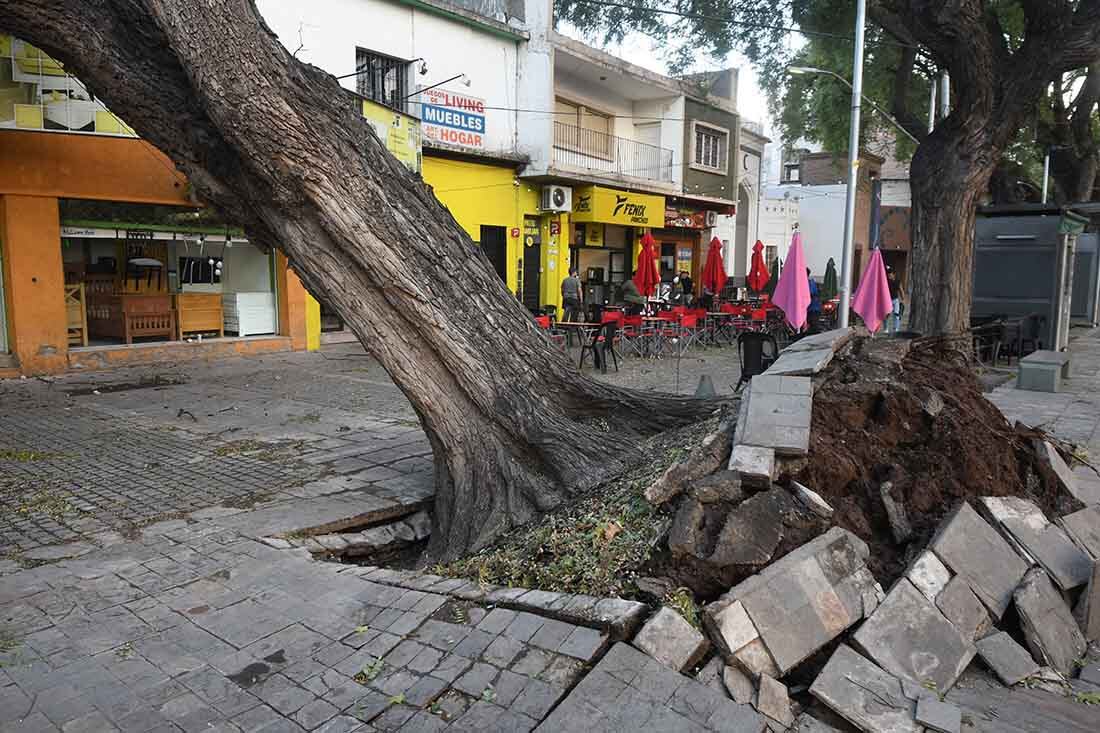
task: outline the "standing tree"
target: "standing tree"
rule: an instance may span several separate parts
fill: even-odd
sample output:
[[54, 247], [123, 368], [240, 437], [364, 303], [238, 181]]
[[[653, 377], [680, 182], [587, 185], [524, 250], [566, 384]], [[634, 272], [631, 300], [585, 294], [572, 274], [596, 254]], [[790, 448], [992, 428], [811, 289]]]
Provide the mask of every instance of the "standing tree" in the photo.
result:
[[331, 76], [294, 59], [267, 28], [250, 0], [10, 0], [4, 3], [4, 29], [34, 43], [59, 60], [146, 139], [168, 155], [186, 175], [199, 197], [246, 230], [251, 240], [282, 249], [310, 291], [332, 305], [405, 394], [420, 418], [434, 450], [437, 490], [430, 556], [444, 560], [480, 547], [505, 530], [612, 476], [637, 457], [637, 437], [699, 418], [713, 408], [711, 403], [613, 388], [582, 377], [562, 353], [538, 333], [532, 319], [508, 291], [483, 254], [424, 185], [386, 151], [349, 96]]
[[[976, 208], [1004, 154], [1012, 148], [1054, 83], [1059, 91], [1065, 89], [1064, 75], [1100, 62], [1100, 0], [956, 0], [947, 3], [924, 0], [868, 0], [868, 47], [877, 49], [867, 65], [870, 93], [887, 95], [895, 117], [921, 140], [909, 168], [913, 207], [913, 237], [911, 329], [928, 334], [957, 335], [968, 329], [972, 286], [971, 272]], [[559, 16], [581, 29], [614, 40], [629, 31], [646, 32], [656, 24], [655, 36], [667, 44], [673, 64], [683, 65], [693, 47], [721, 58], [728, 49], [739, 46], [761, 69], [765, 86], [777, 91], [786, 84], [784, 68], [794, 54], [784, 42], [786, 24], [797, 23], [815, 43], [816, 61], [839, 73], [851, 68], [850, 19], [846, 29], [836, 27], [844, 18], [852, 19], [851, 0], [686, 0], [672, 9], [656, 0], [558, 0]], [[927, 134], [927, 118], [913, 112], [928, 103], [927, 84], [942, 69], [951, 74], [952, 111]], [[1065, 187], [1077, 195], [1094, 185], [1095, 148], [1077, 144], [1062, 154], [1062, 160], [1084, 162], [1066, 174], [1081, 181]], [[1081, 87], [1065, 128], [1089, 131], [1097, 95], [1088, 82]], [[819, 139], [846, 135], [847, 115], [842, 113], [844, 124], [812, 122]], [[814, 100], [812, 110], [844, 109], [845, 89], [831, 91], [835, 98]]]

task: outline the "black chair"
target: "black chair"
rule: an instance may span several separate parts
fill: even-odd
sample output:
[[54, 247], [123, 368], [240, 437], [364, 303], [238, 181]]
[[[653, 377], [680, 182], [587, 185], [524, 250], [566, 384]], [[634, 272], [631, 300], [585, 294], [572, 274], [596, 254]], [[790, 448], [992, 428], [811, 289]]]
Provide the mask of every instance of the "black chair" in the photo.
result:
[[778, 357], [778, 345], [774, 336], [769, 333], [746, 331], [739, 335], [737, 341], [741, 372], [740, 378], [734, 390], [739, 391], [745, 383], [749, 382], [753, 376], [763, 373]]
[[586, 356], [590, 352], [593, 356], [594, 366], [601, 369], [602, 373], [607, 373], [607, 357], [610, 353], [617, 373], [619, 371], [618, 356], [615, 346], [615, 340], [617, 336], [618, 324], [614, 322], [609, 322], [593, 332], [591, 341], [587, 345], [582, 345], [579, 363], [579, 367], [583, 367]]

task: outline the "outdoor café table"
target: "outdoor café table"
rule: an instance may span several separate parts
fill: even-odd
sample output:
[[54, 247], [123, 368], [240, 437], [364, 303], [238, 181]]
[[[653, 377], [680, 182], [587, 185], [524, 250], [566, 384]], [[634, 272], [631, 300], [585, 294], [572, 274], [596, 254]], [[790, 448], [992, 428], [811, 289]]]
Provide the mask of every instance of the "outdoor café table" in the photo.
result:
[[737, 317], [736, 313], [720, 312], [707, 312], [708, 329], [708, 343], [715, 345], [719, 345], [720, 341], [720, 336], [724, 335], [728, 344], [732, 344], [736, 338], [734, 323]]
[[665, 329], [669, 326], [677, 323], [677, 318], [674, 314], [668, 313], [668, 314], [652, 316], [642, 316], [643, 324], [649, 325], [651, 335], [647, 342], [647, 355], [655, 358], [661, 356], [666, 344], [666, 338], [664, 334]]

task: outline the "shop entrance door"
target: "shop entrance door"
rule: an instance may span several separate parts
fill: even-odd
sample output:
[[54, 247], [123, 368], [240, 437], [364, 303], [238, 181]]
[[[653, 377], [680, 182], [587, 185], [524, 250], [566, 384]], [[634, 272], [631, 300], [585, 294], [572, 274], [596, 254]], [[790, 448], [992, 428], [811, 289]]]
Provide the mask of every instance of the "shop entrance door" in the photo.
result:
[[522, 302], [532, 313], [536, 313], [540, 310], [541, 274], [541, 245], [537, 244], [524, 248], [523, 271], [523, 293]]
[[480, 244], [485, 254], [488, 258], [502, 281], [507, 282], [506, 241], [506, 228], [498, 226], [484, 226], [480, 226]]

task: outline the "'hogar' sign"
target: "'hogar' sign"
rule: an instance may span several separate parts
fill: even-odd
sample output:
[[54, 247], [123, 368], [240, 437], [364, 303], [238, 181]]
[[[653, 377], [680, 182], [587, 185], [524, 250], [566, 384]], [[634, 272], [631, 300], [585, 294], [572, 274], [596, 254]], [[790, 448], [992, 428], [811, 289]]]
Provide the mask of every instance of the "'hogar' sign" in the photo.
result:
[[421, 93], [421, 131], [426, 138], [448, 144], [480, 148], [484, 147], [484, 139], [486, 131], [484, 100], [442, 89], [431, 89]]

